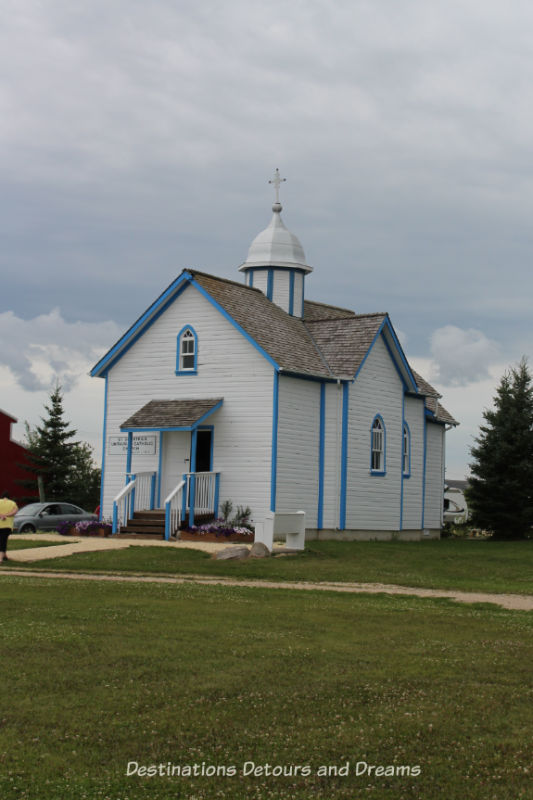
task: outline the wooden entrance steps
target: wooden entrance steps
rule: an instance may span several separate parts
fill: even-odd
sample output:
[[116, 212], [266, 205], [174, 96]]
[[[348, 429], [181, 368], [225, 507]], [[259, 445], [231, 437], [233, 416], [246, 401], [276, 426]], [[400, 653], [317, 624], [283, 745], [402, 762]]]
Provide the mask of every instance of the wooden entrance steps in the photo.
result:
[[[122, 538], [165, 539], [165, 513], [163, 509], [139, 511], [134, 512], [133, 518], [128, 519], [127, 525], [121, 527], [120, 533], [114, 535]], [[213, 514], [200, 514], [195, 516], [195, 524], [199, 525], [207, 523], [213, 520]], [[184, 520], [180, 527], [187, 527], [188, 521]]]
[[165, 539], [165, 513], [163, 509], [156, 509], [152, 511], [138, 511], [134, 512], [133, 518], [129, 519], [126, 526], [121, 527], [120, 533], [114, 535], [123, 538]]

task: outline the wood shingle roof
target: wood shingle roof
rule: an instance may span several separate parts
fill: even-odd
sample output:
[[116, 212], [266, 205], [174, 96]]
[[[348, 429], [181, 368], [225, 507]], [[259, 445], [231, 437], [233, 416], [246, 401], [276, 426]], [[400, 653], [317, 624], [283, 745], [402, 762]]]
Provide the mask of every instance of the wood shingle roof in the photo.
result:
[[440, 398], [441, 396], [439, 392], [433, 387], [419, 374], [414, 370], [412, 370], [414, 376], [418, 387], [419, 391], [423, 394], [430, 397]]
[[[304, 300], [304, 319], [290, 315], [270, 300], [259, 289], [231, 280], [190, 269], [182, 273], [93, 368], [91, 375], [102, 375], [142, 333], [146, 326], [183, 286], [184, 281], [191, 281], [213, 301], [282, 372], [330, 380], [354, 378], [379, 332], [387, 326], [393, 331], [386, 313], [357, 314], [351, 310], [313, 301]], [[178, 427], [194, 425], [196, 411], [183, 405], [163, 407], [162, 403], [185, 403], [193, 401], [161, 401], [153, 400], [120, 427], [155, 427], [149, 423], [157, 420], [157, 425]], [[426, 406], [438, 421], [454, 425], [458, 424], [438, 401], [440, 395], [429, 383], [411, 369], [400, 351], [400, 357], [413, 386], [425, 400]], [[195, 410], [200, 402], [215, 403], [221, 400], [195, 401]]]
[[134, 414], [121, 424], [120, 429], [139, 429], [137, 430], [178, 428], [191, 429], [199, 420], [204, 418], [218, 406], [222, 403], [222, 398], [207, 398], [201, 399], [151, 400]]
[[[231, 280], [224, 279], [194, 270], [188, 270], [194, 279], [243, 329], [276, 363], [283, 371], [316, 377], [353, 379], [388, 316], [385, 312], [358, 314], [350, 310], [322, 303], [306, 300], [304, 304], [304, 320], [291, 316], [271, 301], [259, 290]], [[426, 407], [433, 413], [436, 420], [447, 424], [458, 425], [456, 421], [437, 400], [441, 396], [422, 376], [411, 370], [421, 395], [426, 395]]]
[[433, 414], [436, 421], [455, 426], [459, 424], [452, 416], [442, 405], [437, 397], [426, 397], [425, 402], [426, 408]]
[[314, 301], [304, 300], [304, 321], [307, 322], [332, 319], [338, 319], [355, 316], [355, 312], [353, 310], [342, 308], [319, 302]]
[[354, 377], [384, 321], [387, 315], [382, 313], [376, 314], [356, 315], [339, 319], [322, 320], [304, 323], [308, 329], [334, 375], [340, 377]]
[[332, 373], [318, 351], [309, 332], [301, 320], [288, 314], [278, 306], [269, 300], [260, 290], [193, 270], [189, 270], [194, 279], [271, 358], [285, 371], [320, 377], [332, 377]]
[[437, 421], [456, 426], [459, 424], [452, 416], [442, 405], [439, 401], [441, 394], [418, 373], [414, 370], [412, 370], [414, 376], [420, 393], [425, 396], [425, 403], [426, 407], [434, 416]]

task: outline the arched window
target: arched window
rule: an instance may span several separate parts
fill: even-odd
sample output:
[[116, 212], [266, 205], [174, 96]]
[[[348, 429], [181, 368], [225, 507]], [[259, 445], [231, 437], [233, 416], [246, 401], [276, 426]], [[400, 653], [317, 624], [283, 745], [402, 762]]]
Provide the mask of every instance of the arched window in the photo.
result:
[[191, 326], [186, 326], [180, 332], [177, 338], [177, 353], [176, 374], [196, 374], [197, 370], [197, 336], [194, 330]]
[[407, 423], [404, 423], [403, 428], [402, 455], [402, 471], [404, 477], [409, 477], [410, 473], [410, 431]]
[[371, 433], [371, 472], [385, 474], [385, 427], [381, 416], [376, 416], [372, 424]]

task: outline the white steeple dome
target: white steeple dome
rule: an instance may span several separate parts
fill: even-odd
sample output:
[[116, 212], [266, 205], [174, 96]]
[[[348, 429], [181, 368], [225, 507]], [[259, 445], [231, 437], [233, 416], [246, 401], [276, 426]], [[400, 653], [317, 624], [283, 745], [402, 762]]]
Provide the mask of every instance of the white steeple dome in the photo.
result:
[[293, 316], [302, 317], [304, 312], [304, 286], [305, 276], [313, 270], [306, 262], [304, 251], [298, 238], [287, 229], [281, 218], [282, 205], [279, 201], [279, 186], [285, 179], [280, 179], [279, 170], [276, 169], [274, 179], [269, 182], [274, 185], [276, 192], [276, 200], [272, 207], [273, 215], [269, 226], [257, 235], [250, 246], [246, 261], [238, 268], [245, 274], [245, 283], [261, 290], [268, 298]]
[[277, 202], [272, 205], [273, 215], [269, 226], [257, 235], [249, 249], [246, 261], [238, 268], [241, 272], [253, 267], [278, 267], [299, 268], [307, 274], [313, 269], [307, 264], [302, 246], [298, 238], [286, 228], [281, 217], [282, 204]]

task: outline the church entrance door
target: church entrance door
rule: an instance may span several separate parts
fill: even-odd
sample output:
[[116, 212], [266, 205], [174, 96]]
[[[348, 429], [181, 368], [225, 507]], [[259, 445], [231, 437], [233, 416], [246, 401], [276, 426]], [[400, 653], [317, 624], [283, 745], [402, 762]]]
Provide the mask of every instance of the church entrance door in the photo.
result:
[[[210, 472], [212, 469], [212, 453], [213, 431], [210, 429], [198, 429], [196, 436], [196, 458], [194, 459], [196, 472]], [[191, 463], [193, 463], [193, 459], [191, 457]]]
[[165, 499], [168, 495], [177, 485], [182, 479], [183, 474], [190, 472], [190, 451], [191, 433], [187, 431], [169, 431], [163, 433], [162, 471], [161, 482], [161, 504], [163, 504]]

